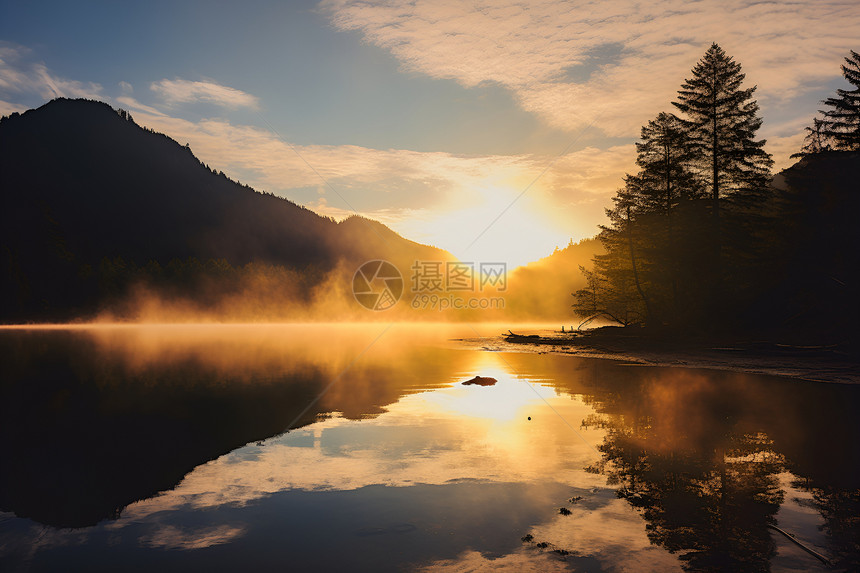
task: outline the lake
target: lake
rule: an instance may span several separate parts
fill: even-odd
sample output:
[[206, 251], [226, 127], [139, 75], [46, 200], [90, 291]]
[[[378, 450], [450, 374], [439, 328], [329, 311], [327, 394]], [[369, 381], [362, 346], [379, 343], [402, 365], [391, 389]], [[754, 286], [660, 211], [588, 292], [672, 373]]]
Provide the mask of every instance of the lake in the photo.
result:
[[[7, 571], [175, 571], [198, 570], [384, 571], [833, 571], [786, 536], [790, 535], [843, 570], [860, 569], [860, 387], [716, 371], [653, 367], [561, 355], [489, 351], [478, 337], [498, 335], [500, 326], [358, 325], [113, 326], [0, 330], [0, 569]], [[495, 378], [494, 385], [462, 385], [475, 376]]]

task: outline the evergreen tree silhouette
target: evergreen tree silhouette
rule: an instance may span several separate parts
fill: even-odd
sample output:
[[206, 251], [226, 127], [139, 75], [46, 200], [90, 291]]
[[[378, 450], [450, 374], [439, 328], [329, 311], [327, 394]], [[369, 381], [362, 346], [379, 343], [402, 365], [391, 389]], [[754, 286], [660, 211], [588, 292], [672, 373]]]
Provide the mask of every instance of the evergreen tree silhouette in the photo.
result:
[[647, 210], [663, 212], [669, 220], [674, 210], [682, 198], [692, 198], [700, 196], [701, 184], [690, 168], [696, 158], [690, 136], [683, 122], [674, 115], [663, 112], [641, 129], [641, 141], [636, 143], [637, 155], [636, 163], [642, 169], [637, 176], [640, 182], [639, 186], [644, 196]]
[[[674, 115], [663, 112], [641, 129], [641, 141], [636, 143], [637, 155], [637, 165], [642, 169], [630, 181], [636, 191], [641, 197], [640, 204], [646, 218], [648, 241], [645, 252], [653, 261], [652, 267], [660, 271], [650, 276], [650, 282], [664, 292], [654, 294], [669, 303], [673, 314], [677, 311], [682, 252], [689, 239], [687, 227], [688, 217], [684, 217], [688, 210], [677, 212], [691, 200], [701, 198], [704, 190], [700, 179], [692, 169], [696, 159], [695, 147], [683, 122]], [[668, 307], [661, 314], [669, 312]]]
[[725, 203], [732, 202], [743, 208], [748, 208], [751, 202], [764, 196], [770, 181], [771, 156], [763, 149], [766, 140], [756, 140], [755, 136], [762, 123], [757, 102], [752, 97], [757, 87], [741, 88], [746, 75], [741, 72], [741, 66], [714, 42], [692, 71], [692, 78], [685, 81], [674, 105], [686, 116], [685, 120], [697, 151], [699, 175], [703, 178], [711, 194], [712, 226], [711, 252], [708, 257], [711, 262], [708, 298], [714, 313], [721, 312], [725, 302], [723, 248], [725, 240], [721, 215]]
[[850, 55], [844, 59], [846, 63], [841, 66], [843, 75], [848, 82], [856, 88], [852, 90], [837, 89], [837, 97], [828, 98], [822, 103], [831, 109], [819, 112], [825, 117], [821, 122], [823, 134], [832, 142], [834, 149], [838, 150], [853, 151], [860, 150], [860, 55], [851, 49]]
[[761, 192], [768, 184], [773, 160], [764, 150], [765, 140], [756, 140], [755, 135], [762, 123], [757, 102], [752, 97], [757, 87], [741, 89], [745, 76], [741, 71], [741, 66], [714, 42], [692, 71], [693, 77], [685, 81], [673, 105], [686, 115], [686, 123], [698, 152], [701, 175], [710, 186], [714, 219], [719, 219], [722, 200], [728, 197]]
[[800, 158], [812, 154], [831, 150], [830, 139], [826, 132], [826, 126], [824, 120], [817, 117], [813, 119], [813, 125], [805, 128], [807, 134], [804, 139], [802, 147], [800, 151], [791, 155], [791, 158]]

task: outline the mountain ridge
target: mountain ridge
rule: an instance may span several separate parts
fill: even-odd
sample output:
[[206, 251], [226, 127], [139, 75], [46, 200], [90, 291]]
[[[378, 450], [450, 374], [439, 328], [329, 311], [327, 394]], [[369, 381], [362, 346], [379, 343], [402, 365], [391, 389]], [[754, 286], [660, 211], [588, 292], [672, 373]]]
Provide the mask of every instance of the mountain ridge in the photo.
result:
[[331, 270], [341, 263], [354, 264], [379, 258], [402, 262], [415, 259], [452, 260], [453, 256], [440, 249], [409, 241], [382, 224], [356, 215], [339, 223], [272, 193], [259, 192], [207, 167], [186, 147], [166, 135], [137, 125], [128, 113], [99, 101], [61, 98], [20, 114], [14, 113], [0, 120], [0, 191], [3, 207], [0, 217], [0, 263], [5, 272], [0, 287], [0, 320], [19, 319], [68, 318], [68, 310], [94, 310], [98, 296], [86, 279], [106, 259], [116, 259], [142, 266], [153, 260], [163, 266], [176, 259], [223, 260], [235, 267], [251, 263], [280, 265], [290, 269]]

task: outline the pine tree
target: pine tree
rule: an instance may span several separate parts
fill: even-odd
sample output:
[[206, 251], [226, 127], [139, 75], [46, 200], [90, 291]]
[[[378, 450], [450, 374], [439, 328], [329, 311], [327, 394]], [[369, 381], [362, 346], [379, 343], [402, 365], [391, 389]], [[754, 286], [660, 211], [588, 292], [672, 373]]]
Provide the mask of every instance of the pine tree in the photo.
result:
[[680, 200], [693, 198], [699, 195], [700, 184], [690, 168], [695, 158], [693, 143], [682, 121], [674, 115], [663, 112], [641, 129], [641, 142], [636, 142], [637, 156], [637, 164], [641, 169], [637, 177], [641, 191], [645, 196], [645, 204], [649, 210], [662, 212], [669, 220]]
[[628, 175], [625, 179], [625, 186], [618, 190], [613, 200], [614, 207], [606, 210], [606, 214], [610, 222], [610, 226], [600, 226], [601, 231], [598, 236], [606, 250], [606, 254], [595, 256], [595, 270], [605, 278], [607, 286], [605, 290], [604, 313], [616, 317], [624, 317], [625, 324], [636, 322], [651, 322], [655, 317], [648, 293], [649, 287], [644, 281], [645, 265], [649, 264], [640, 257], [643, 247], [642, 241], [647, 241], [647, 230], [638, 225], [638, 215], [648, 213], [643, 202], [644, 195], [638, 187], [638, 180]]
[[714, 220], [719, 221], [721, 202], [726, 198], [742, 198], [761, 193], [767, 186], [773, 161], [763, 149], [765, 140], [754, 140], [762, 121], [757, 115], [759, 108], [757, 102], [751, 98], [757, 87], [741, 89], [745, 76], [741, 71], [741, 67], [714, 42], [692, 71], [693, 78], [686, 80], [678, 94], [678, 101], [673, 103], [686, 117], [686, 123], [695, 142], [700, 159], [700, 174], [710, 189]]
[[801, 151], [791, 155], [791, 158], [797, 158], [825, 151], [831, 150], [830, 139], [826, 133], [826, 128], [825, 121], [819, 118], [813, 118], [813, 125], [805, 128], [807, 134], [804, 139]]
[[855, 89], [851, 90], [837, 89], [837, 96], [826, 99], [823, 103], [831, 109], [819, 112], [825, 117], [822, 121], [824, 135], [833, 142], [833, 147], [838, 150], [860, 150], [860, 55], [851, 49], [850, 56], [845, 58], [846, 64], [841, 66], [844, 77]]
[[[716, 317], [725, 314], [729, 283], [725, 279], [736, 270], [729, 268], [724, 263], [736, 264], [735, 255], [741, 252], [750, 222], [745, 220], [768, 190], [772, 158], [764, 150], [765, 141], [754, 138], [762, 123], [757, 102], [752, 97], [757, 87], [741, 88], [745, 77], [740, 66], [714, 42], [692, 70], [692, 79], [685, 80], [674, 104], [685, 116], [685, 121], [696, 148], [698, 172], [710, 194], [711, 209], [710, 252], [704, 255], [708, 261], [707, 292], [702, 293], [705, 313]], [[724, 209], [735, 221], [724, 221]], [[732, 256], [725, 257], [727, 244]]]
[[637, 216], [641, 232], [646, 238], [642, 248], [642, 258], [649, 260], [656, 273], [646, 279], [657, 290], [650, 295], [658, 306], [662, 303], [671, 307], [660, 310], [660, 315], [674, 314], [677, 308], [681, 251], [690, 234], [686, 224], [676, 211], [684, 204], [703, 195], [701, 181], [692, 170], [696, 158], [694, 146], [683, 122], [673, 114], [661, 113], [641, 129], [641, 141], [636, 143], [637, 153], [637, 165], [642, 169], [633, 177], [628, 177], [627, 189], [639, 195], [640, 212]]

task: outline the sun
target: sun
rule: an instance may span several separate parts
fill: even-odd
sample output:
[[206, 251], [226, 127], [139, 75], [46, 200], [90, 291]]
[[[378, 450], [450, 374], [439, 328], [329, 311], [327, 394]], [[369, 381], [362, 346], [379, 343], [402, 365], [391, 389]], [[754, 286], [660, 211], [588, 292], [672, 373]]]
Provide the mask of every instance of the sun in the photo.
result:
[[570, 237], [570, 231], [559, 226], [534, 197], [511, 186], [490, 185], [473, 190], [468, 199], [462, 197], [460, 205], [452, 205], [429, 219], [419, 223], [409, 230], [410, 236], [419, 236], [424, 241], [449, 251], [464, 262], [489, 263], [503, 262], [511, 269], [542, 258], [552, 253], [555, 247], [567, 244]]

